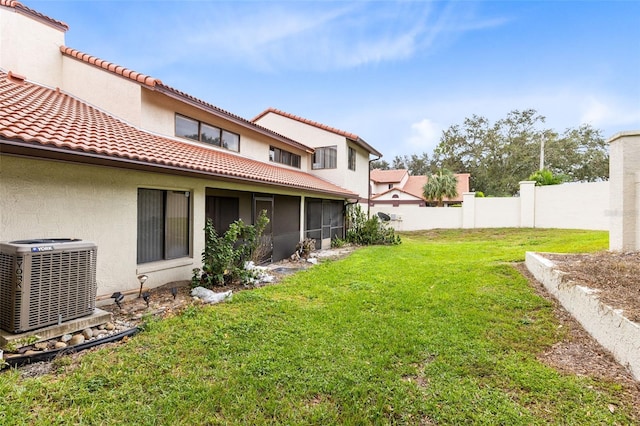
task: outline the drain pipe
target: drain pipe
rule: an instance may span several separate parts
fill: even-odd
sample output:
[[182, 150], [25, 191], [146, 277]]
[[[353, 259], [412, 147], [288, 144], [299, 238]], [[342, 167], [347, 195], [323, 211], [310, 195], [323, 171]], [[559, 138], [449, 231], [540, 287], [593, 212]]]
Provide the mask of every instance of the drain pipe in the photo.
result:
[[371, 164], [372, 162], [380, 160], [381, 157], [382, 159], [382, 155], [381, 155], [377, 157], [377, 158], [369, 160], [368, 175], [368, 183], [367, 181], [368, 187], [367, 208], [367, 218], [370, 218], [370, 210], [371, 202], [370, 204], [371, 194], [371, 181], [370, 177], [371, 171]]

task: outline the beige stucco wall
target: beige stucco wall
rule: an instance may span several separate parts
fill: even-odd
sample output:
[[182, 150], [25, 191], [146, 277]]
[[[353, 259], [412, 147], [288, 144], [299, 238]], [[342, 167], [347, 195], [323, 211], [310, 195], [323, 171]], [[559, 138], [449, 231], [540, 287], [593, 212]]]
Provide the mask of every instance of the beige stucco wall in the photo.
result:
[[[194, 258], [181, 259], [138, 266], [136, 262], [137, 238], [137, 189], [141, 187], [191, 191], [193, 212], [204, 212], [204, 182], [196, 179], [122, 170], [104, 167], [92, 167], [59, 162], [37, 160], [0, 156], [1, 161], [0, 198], [0, 241], [39, 238], [77, 238], [95, 242], [98, 247], [97, 278], [99, 295], [138, 288], [137, 274], [144, 273], [149, 274], [148, 287], [154, 287], [170, 281], [188, 279], [192, 268], [199, 266], [199, 254], [203, 246], [203, 232], [194, 232], [193, 248]], [[204, 228], [204, 214], [194, 215], [193, 229], [200, 230]]]
[[618, 133], [609, 139], [610, 168], [610, 195], [609, 200], [610, 232], [610, 250], [640, 250], [640, 188], [638, 188], [640, 168], [640, 130]]
[[[213, 188], [301, 196], [300, 192], [234, 183], [194, 177], [186, 177], [97, 166], [92, 166], [0, 155], [0, 241], [40, 238], [78, 238], [96, 243], [98, 247], [97, 278], [98, 282], [98, 295], [109, 295], [116, 291], [127, 291], [139, 288], [137, 274], [146, 274], [150, 277], [145, 285], [151, 288], [173, 281], [190, 280], [193, 268], [201, 266], [200, 257], [204, 246], [205, 196], [217, 192]], [[193, 215], [192, 230], [192, 257], [137, 265], [136, 259], [137, 241], [137, 188], [190, 191]], [[251, 222], [251, 211], [243, 203], [241, 214], [246, 221]]]
[[11, 8], [0, 7], [0, 68], [24, 76], [30, 81], [37, 82], [52, 87], [59, 87], [62, 83], [61, 64], [62, 58], [58, 47], [64, 44], [64, 31], [53, 27], [17, 12]]
[[[369, 153], [362, 148], [350, 142], [344, 137], [308, 124], [273, 113], [269, 113], [259, 119], [258, 124], [288, 137], [305, 145], [313, 148], [331, 146], [337, 146], [337, 168], [331, 169], [313, 170], [310, 163], [312, 156], [308, 164], [309, 172], [349, 190], [358, 193], [361, 198], [368, 198], [369, 186]], [[357, 153], [356, 171], [348, 170], [348, 146], [355, 148]]]
[[[175, 117], [176, 113], [186, 116], [240, 135], [240, 154], [245, 157], [264, 162], [269, 161], [269, 149], [271, 145], [301, 156], [301, 168], [291, 167], [277, 163], [279, 166], [302, 171], [308, 171], [310, 160], [310, 154], [293, 146], [281, 142], [214, 115], [203, 110], [184, 103], [160, 93], [142, 88], [142, 106], [141, 127], [149, 131], [169, 137], [175, 137]], [[186, 139], [179, 139], [190, 143], [199, 144], [199, 142]], [[224, 152], [234, 152], [221, 148]]]
[[123, 120], [136, 126], [141, 126], [141, 88], [139, 84], [128, 79], [70, 57], [63, 56], [63, 83], [61, 89], [86, 102], [98, 107]]

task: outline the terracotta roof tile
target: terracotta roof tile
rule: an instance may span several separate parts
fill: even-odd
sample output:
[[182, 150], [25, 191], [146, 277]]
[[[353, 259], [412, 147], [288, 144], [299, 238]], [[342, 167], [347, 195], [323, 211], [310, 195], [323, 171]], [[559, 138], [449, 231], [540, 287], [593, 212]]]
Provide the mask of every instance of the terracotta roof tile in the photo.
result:
[[376, 150], [368, 144], [356, 134], [348, 132], [311, 120], [271, 107], [262, 112], [250, 121], [255, 122], [269, 113], [274, 113], [293, 120], [339, 135], [354, 141], [373, 154], [377, 155], [381, 157], [383, 155], [378, 151]]
[[401, 182], [404, 177], [408, 174], [408, 170], [404, 169], [383, 170], [379, 169], [371, 169], [370, 179], [377, 183], [390, 183]]
[[27, 15], [31, 17], [39, 20], [49, 25], [66, 32], [70, 28], [67, 24], [61, 21], [56, 20], [45, 15], [32, 9], [28, 8], [18, 1], [14, 0], [0, 0], [0, 7], [6, 7], [11, 8], [23, 14]]
[[181, 171], [266, 184], [346, 197], [355, 199], [356, 194], [310, 174], [246, 158], [214, 148], [171, 139], [143, 131], [126, 123], [67, 94], [29, 82], [18, 84], [8, 78], [8, 74], [0, 71], [0, 142], [14, 145], [56, 149], [80, 155], [90, 155], [125, 163], [136, 162], [147, 166], [164, 168], [168, 167]]
[[60, 46], [60, 50], [63, 54], [87, 63], [119, 75], [150, 87], [154, 87], [158, 84], [163, 84], [160, 80], [154, 78], [134, 71], [129, 69], [112, 63], [74, 49], [64, 46]]
[[312, 153], [313, 149], [303, 144], [239, 116], [176, 89], [165, 84], [160, 80], [115, 64], [101, 59], [83, 52], [65, 46], [61, 46], [60, 51], [67, 56], [100, 68], [143, 85], [150, 89], [158, 91], [188, 103], [198, 108], [203, 109], [210, 113], [233, 121], [245, 127], [247, 127], [264, 134], [268, 134], [291, 146], [293, 146], [306, 152]]

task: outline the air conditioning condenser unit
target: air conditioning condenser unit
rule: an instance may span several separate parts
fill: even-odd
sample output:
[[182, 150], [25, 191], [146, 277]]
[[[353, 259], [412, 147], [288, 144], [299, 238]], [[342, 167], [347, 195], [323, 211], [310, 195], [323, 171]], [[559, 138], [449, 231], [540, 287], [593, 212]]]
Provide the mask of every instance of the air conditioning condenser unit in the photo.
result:
[[94, 314], [97, 288], [96, 273], [97, 246], [92, 242], [75, 239], [35, 239], [0, 243], [0, 328], [13, 333], [19, 333]]

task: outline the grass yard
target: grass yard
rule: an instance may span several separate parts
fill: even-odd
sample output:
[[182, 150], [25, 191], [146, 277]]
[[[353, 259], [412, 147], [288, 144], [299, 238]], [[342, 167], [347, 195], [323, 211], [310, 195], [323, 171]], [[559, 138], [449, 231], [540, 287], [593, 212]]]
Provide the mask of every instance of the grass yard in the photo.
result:
[[549, 302], [539, 298], [510, 263], [524, 261], [525, 251], [590, 252], [608, 248], [608, 233], [561, 230], [504, 229], [435, 231], [403, 235], [402, 245], [361, 248], [343, 260], [326, 262], [291, 277], [280, 284], [235, 294], [232, 302], [208, 307], [188, 307], [180, 316], [148, 323], [146, 330], [124, 344], [89, 352], [75, 365], [67, 357], [56, 360], [57, 374], [22, 380], [17, 370], [0, 374], [0, 424], [118, 424], [155, 425], [206, 424], [429, 425], [433, 424], [544, 425], [633, 424], [639, 421], [628, 402], [620, 400], [620, 386], [584, 377], [563, 375], [537, 361], [536, 355], [563, 337]]

